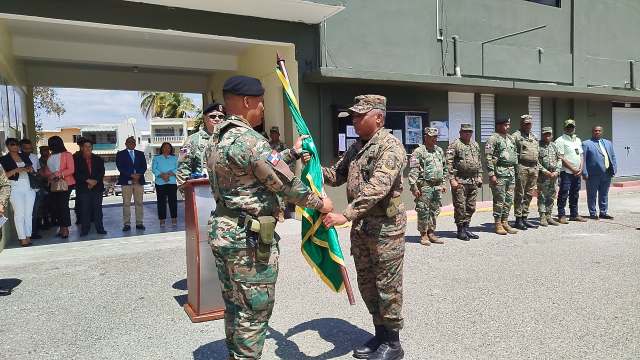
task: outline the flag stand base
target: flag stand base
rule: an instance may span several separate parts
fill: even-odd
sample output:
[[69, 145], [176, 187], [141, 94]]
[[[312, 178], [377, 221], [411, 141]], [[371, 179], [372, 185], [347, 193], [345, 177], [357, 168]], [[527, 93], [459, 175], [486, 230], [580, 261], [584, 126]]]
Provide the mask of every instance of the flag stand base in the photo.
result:
[[197, 314], [193, 309], [190, 304], [186, 303], [183, 307], [190, 319], [194, 323], [205, 322], [207, 321], [216, 320], [224, 318], [224, 309], [218, 309], [207, 313]]

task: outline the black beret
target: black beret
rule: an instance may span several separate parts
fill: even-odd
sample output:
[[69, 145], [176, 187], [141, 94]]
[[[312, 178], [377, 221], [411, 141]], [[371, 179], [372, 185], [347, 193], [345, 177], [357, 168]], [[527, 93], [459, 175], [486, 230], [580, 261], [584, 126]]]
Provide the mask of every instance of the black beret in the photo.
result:
[[495, 122], [497, 124], [501, 124], [505, 123], [510, 122], [510, 118], [506, 117], [501, 117], [503, 118], [497, 118]]
[[218, 111], [226, 114], [226, 112], [222, 104], [216, 103], [212, 103], [214, 104], [210, 104], [203, 110], [203, 114], [207, 114], [214, 111]]
[[262, 96], [265, 91], [259, 79], [245, 76], [233, 76], [225, 81], [223, 88], [223, 93], [230, 93], [235, 95], [246, 96]]

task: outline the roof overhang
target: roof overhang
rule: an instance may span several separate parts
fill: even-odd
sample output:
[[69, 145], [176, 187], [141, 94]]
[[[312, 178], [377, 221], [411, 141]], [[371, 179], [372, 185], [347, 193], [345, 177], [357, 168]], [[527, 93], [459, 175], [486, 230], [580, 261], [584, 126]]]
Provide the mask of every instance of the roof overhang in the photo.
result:
[[[336, 2], [326, 1], [322, 2], [298, 0], [181, 0], [126, 0], [128, 1], [145, 3], [177, 8], [184, 8], [212, 12], [255, 17], [294, 22], [300, 22], [308, 24], [317, 24], [339, 12], [345, 8]], [[333, 3], [328, 5], [326, 2]]]

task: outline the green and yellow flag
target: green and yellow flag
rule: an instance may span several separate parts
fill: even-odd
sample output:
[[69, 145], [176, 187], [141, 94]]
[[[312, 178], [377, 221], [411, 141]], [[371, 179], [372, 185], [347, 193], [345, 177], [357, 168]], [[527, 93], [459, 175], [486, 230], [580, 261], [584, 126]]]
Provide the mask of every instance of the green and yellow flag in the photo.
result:
[[[313, 270], [333, 291], [340, 292], [345, 285], [342, 269], [344, 265], [344, 260], [335, 228], [327, 229], [322, 223], [322, 215], [318, 210], [305, 208], [302, 212], [302, 242], [301, 249], [302, 253]], [[311, 154], [311, 159], [304, 168], [301, 175], [301, 180], [318, 194], [323, 194], [323, 177], [317, 149], [314, 143], [309, 130], [301, 114], [298, 102], [293, 91], [284, 67], [284, 61], [278, 61], [279, 65], [276, 70], [277, 75], [282, 83], [284, 90], [284, 95], [298, 132], [301, 136], [310, 135], [303, 142], [303, 149]]]

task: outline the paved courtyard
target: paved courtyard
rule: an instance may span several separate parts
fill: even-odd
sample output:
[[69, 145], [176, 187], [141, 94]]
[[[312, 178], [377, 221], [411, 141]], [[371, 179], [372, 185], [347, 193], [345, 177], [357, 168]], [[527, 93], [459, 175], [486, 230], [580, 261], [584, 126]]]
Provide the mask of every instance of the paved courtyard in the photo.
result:
[[[414, 221], [409, 224], [404, 271], [404, 304], [405, 328], [401, 335], [408, 359], [640, 359], [640, 230], [640, 192], [626, 190], [611, 194], [611, 220], [525, 231], [505, 238], [490, 233], [491, 213], [483, 211], [474, 218], [482, 239], [463, 242], [453, 238], [455, 228], [450, 215], [439, 217], [440, 234], [448, 238], [445, 245], [420, 246]], [[4, 250], [0, 257], [0, 283], [16, 286], [12, 295], [0, 298], [0, 359], [226, 359], [222, 321], [192, 324], [181, 307], [186, 300], [184, 231], [165, 232]], [[281, 270], [276, 303], [263, 359], [351, 359], [351, 348], [367, 339], [371, 330], [367, 310], [357, 292], [352, 257], [346, 259], [356, 294], [357, 306], [349, 306], [345, 294], [333, 294], [316, 278], [299, 253], [299, 224], [291, 219], [279, 227], [282, 238]], [[348, 254], [348, 228], [339, 230], [344, 251]]]

